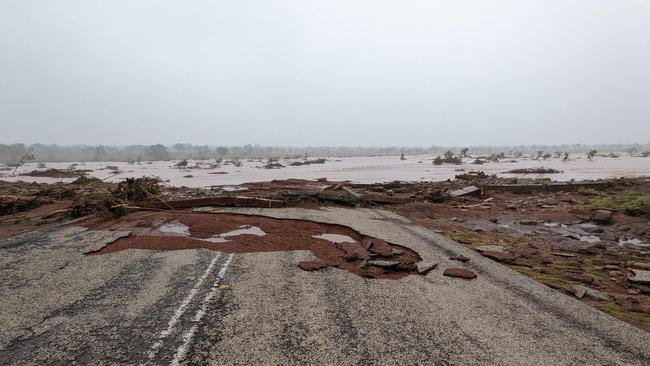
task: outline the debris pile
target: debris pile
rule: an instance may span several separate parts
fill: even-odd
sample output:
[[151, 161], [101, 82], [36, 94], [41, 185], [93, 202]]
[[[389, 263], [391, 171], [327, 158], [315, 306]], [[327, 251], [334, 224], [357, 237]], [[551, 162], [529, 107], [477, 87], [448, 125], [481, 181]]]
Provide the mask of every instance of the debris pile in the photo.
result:
[[114, 188], [108, 187], [104, 190], [99, 190], [87, 195], [75, 197], [71, 205], [69, 215], [74, 218], [82, 217], [91, 214], [98, 214], [106, 216], [120, 217], [128, 213], [130, 209], [140, 209], [132, 204], [143, 202], [156, 197], [160, 192], [159, 178], [145, 177], [141, 178], [129, 178], [117, 184]]
[[537, 168], [525, 168], [509, 170], [510, 171], [505, 171], [504, 174], [557, 174], [562, 172], [556, 169], [540, 167], [535, 167]]
[[50, 169], [40, 171], [36, 170], [26, 173], [20, 174], [22, 176], [38, 177], [59, 178], [78, 178], [84, 176], [93, 170], [79, 170], [75, 169], [71, 170], [65, 170], [55, 169]]
[[291, 166], [299, 166], [317, 164], [323, 164], [327, 161], [325, 160], [327, 159], [321, 158], [317, 159], [292, 162], [287, 165]]

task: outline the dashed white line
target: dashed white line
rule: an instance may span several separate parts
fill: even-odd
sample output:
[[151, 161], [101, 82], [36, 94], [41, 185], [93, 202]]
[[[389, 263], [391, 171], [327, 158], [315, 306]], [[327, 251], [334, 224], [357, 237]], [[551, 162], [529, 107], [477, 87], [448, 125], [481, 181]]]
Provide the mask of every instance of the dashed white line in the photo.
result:
[[[183, 300], [168, 323], [168, 327], [161, 332], [157, 342], [153, 344], [148, 353], [149, 360], [151, 360], [155, 357], [165, 338], [169, 335], [180, 318], [183, 314], [202, 284], [212, 271], [217, 261], [221, 257], [220, 251], [212, 260], [204, 273], [199, 280], [193, 287], [188, 294]], [[228, 264], [232, 257], [232, 253], [229, 258]]]
[[[207, 295], [204, 297], [201, 308], [197, 312], [193, 318], [193, 322], [197, 323], [201, 321], [207, 310], [209, 303], [215, 295], [220, 282], [225, 275], [226, 271], [232, 260], [233, 254], [231, 253], [222, 267], [219, 272], [216, 279]], [[172, 366], [178, 366], [185, 356], [189, 345], [197, 329], [198, 324], [194, 324], [182, 337], [183, 342], [176, 352], [170, 364]]]

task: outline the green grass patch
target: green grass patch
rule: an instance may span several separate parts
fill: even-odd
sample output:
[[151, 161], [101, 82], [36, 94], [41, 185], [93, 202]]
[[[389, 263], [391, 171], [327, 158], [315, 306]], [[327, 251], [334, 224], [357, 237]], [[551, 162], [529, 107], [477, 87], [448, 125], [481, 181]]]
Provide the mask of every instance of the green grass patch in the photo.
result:
[[629, 215], [634, 216], [650, 216], [650, 194], [636, 192], [624, 191], [609, 196], [596, 198], [591, 204], [591, 208], [596, 209], [600, 209], [624, 212]]

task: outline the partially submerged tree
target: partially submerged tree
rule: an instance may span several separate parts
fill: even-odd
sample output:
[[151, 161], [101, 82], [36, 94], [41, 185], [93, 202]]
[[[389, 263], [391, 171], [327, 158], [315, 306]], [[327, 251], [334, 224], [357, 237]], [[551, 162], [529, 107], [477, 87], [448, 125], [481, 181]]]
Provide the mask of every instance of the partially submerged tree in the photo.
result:
[[440, 156], [437, 156], [433, 161], [433, 165], [442, 165], [443, 163], [460, 165], [461, 163], [462, 165], [462, 158], [458, 156], [454, 156], [453, 152], [449, 150], [444, 153], [444, 158]]
[[17, 172], [18, 167], [22, 166], [26, 161], [30, 161], [35, 160], [35, 158], [34, 154], [28, 153], [30, 154], [25, 154], [21, 157], [16, 165], [14, 170], [11, 175], [15, 175], [16, 170]]
[[588, 160], [592, 160], [596, 155], [598, 153], [597, 150], [592, 150], [588, 152], [587, 155]]

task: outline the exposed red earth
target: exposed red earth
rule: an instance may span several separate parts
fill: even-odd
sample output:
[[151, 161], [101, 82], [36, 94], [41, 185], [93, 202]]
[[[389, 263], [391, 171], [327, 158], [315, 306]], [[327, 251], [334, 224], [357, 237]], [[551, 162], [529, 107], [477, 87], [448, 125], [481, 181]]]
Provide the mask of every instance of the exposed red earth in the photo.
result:
[[[92, 229], [115, 230], [128, 230], [133, 232], [129, 237], [117, 241], [92, 254], [99, 255], [130, 249], [163, 250], [178, 250], [204, 248], [229, 253], [246, 253], [303, 250], [311, 251], [319, 260], [316, 262], [304, 263], [299, 266], [306, 270], [314, 270], [327, 267], [336, 267], [364, 277], [375, 278], [398, 279], [411, 274], [417, 274], [415, 263], [419, 261], [419, 256], [410, 249], [375, 238], [364, 236], [345, 226], [325, 224], [301, 220], [277, 219], [265, 217], [230, 214], [217, 214], [150, 212], [136, 212], [116, 220], [106, 220], [102, 218], [95, 218], [75, 223]], [[234, 231], [242, 228], [255, 227], [261, 229], [265, 235], [244, 234], [227, 237], [225, 242], [210, 242], [205, 240], [220, 234]], [[175, 223], [188, 226], [188, 235], [161, 232], [160, 227], [167, 223]], [[327, 240], [314, 237], [323, 234], [335, 234], [351, 238], [354, 242], [333, 243]]]

